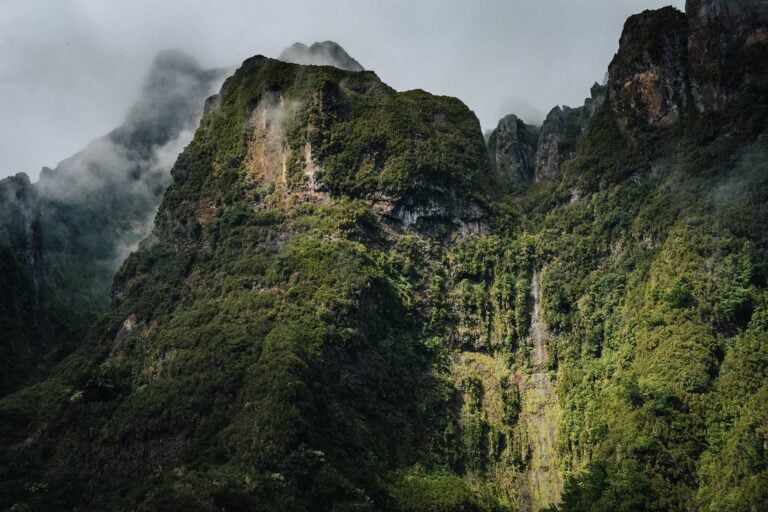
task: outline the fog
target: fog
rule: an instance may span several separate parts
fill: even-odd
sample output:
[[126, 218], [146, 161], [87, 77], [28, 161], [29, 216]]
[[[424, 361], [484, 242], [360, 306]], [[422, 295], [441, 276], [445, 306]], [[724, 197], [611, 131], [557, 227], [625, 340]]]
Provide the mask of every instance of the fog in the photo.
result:
[[[335, 40], [366, 68], [374, 70], [384, 81], [399, 90], [417, 88], [461, 98], [477, 114], [485, 130], [493, 127], [501, 116], [514, 112], [528, 122], [539, 122], [554, 104], [580, 105], [593, 82], [602, 80], [617, 45], [623, 22], [629, 14], [671, 3], [657, 0], [438, 0], [395, 0], [384, 2], [370, 0], [282, 1], [224, 0], [215, 3], [204, 0], [169, 1], [145, 0], [3, 0], [0, 4], [0, 97], [3, 103], [0, 119], [0, 177], [26, 171], [35, 180], [42, 166], [54, 166], [123, 122], [129, 109], [139, 98], [144, 78], [157, 52], [173, 47], [195, 56], [204, 67], [234, 66], [255, 53], [274, 57], [293, 42]], [[682, 10], [683, 0], [670, 2]]]
[[140, 98], [130, 109], [121, 126], [90, 142], [80, 151], [59, 163], [55, 169], [43, 169], [34, 185], [23, 173], [14, 178], [0, 180], [0, 252], [24, 253], [34, 246], [45, 252], [45, 269], [85, 262], [101, 269], [106, 282], [119, 265], [151, 231], [156, 210], [170, 179], [170, 169], [183, 148], [189, 144], [200, 119], [205, 99], [219, 89], [224, 79], [233, 70], [225, 68], [206, 70], [200, 68], [196, 60], [177, 51], [163, 51], [154, 60], [142, 86]]

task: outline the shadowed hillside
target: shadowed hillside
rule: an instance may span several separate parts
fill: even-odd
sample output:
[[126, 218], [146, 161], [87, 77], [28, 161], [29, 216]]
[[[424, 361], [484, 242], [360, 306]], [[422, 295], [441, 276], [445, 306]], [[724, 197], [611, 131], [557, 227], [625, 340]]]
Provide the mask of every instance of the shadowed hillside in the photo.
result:
[[[596, 85], [582, 107], [555, 107], [540, 128], [506, 115], [485, 146], [478, 120], [461, 101], [416, 90], [397, 93], [369, 71], [250, 57], [207, 102], [194, 138], [177, 158], [151, 232], [115, 274], [111, 304], [74, 352], [57, 364], [46, 378], [0, 399], [0, 507], [19, 510], [517, 511], [761, 510], [768, 501], [768, 124], [768, 9], [762, 1], [690, 0], [684, 13], [668, 7], [628, 18], [604, 85]], [[6, 182], [22, 200], [25, 181], [19, 177]]]

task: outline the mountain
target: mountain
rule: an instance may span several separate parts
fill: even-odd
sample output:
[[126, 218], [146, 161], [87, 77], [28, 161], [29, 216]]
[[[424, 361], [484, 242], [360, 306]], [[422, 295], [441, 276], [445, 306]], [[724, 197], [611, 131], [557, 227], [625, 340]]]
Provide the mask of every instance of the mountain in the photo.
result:
[[538, 147], [538, 131], [536, 127], [527, 125], [514, 114], [510, 114], [500, 120], [496, 129], [491, 132], [488, 141], [488, 148], [493, 167], [500, 176], [504, 176], [516, 182], [531, 183], [534, 177], [536, 168], [536, 154]]
[[201, 114], [203, 101], [223, 78], [224, 70], [202, 70], [194, 59], [175, 51], [158, 54], [144, 85], [140, 101], [131, 109], [123, 125], [91, 143], [81, 152], [63, 161], [54, 169], [44, 168], [37, 183], [32, 183], [24, 173], [0, 181], [0, 306], [0, 355], [6, 366], [0, 380], [0, 395], [44, 374], [51, 364], [65, 355], [83, 338], [88, 327], [108, 305], [112, 276], [124, 259], [151, 230], [155, 210], [170, 179], [169, 170], [177, 154], [189, 141]]
[[[434, 422], [448, 422], [441, 385], [432, 372], [432, 349], [425, 345], [423, 307], [439, 299], [441, 269], [420, 266], [422, 252], [444, 254], [447, 243], [482, 231], [486, 213], [479, 197], [487, 167], [485, 147], [478, 120], [460, 101], [416, 91], [396, 93], [370, 72], [351, 72], [329, 67], [306, 67], [254, 56], [225, 81], [219, 95], [209, 100], [194, 139], [179, 157], [172, 171], [173, 183], [165, 193], [150, 240], [126, 260], [115, 280], [113, 308], [95, 324], [82, 348], [59, 364], [47, 380], [6, 398], [2, 438], [12, 440], [4, 453], [3, 502], [27, 502], [31, 507], [70, 506], [115, 509], [135, 502], [146, 508], [261, 507], [286, 510], [330, 506], [366, 507], [373, 499], [393, 502], [388, 479], [397, 478], [388, 467], [411, 465], [440, 441], [433, 430]], [[57, 427], [28, 444], [35, 454], [17, 445], [36, 418], [53, 413]], [[40, 479], [49, 483], [42, 494], [21, 483]], [[222, 475], [218, 483], [203, 483], [214, 473]], [[48, 397], [45, 404], [30, 398], [38, 393]], [[446, 486], [462, 481], [447, 477]]]
[[362, 71], [365, 69], [339, 45], [332, 41], [325, 41], [323, 42], [317, 42], [308, 47], [302, 43], [298, 42], [284, 49], [281, 53], [278, 59], [285, 62], [307, 65], [324, 65], [331, 66], [350, 71]]
[[531, 184], [557, 175], [561, 162], [573, 156], [578, 138], [587, 127], [592, 117], [606, 99], [607, 87], [595, 83], [591, 89], [591, 97], [587, 98], [581, 107], [556, 106], [548, 114], [540, 127], [530, 126], [513, 114], [506, 116], [500, 120], [496, 129], [490, 133], [488, 146], [492, 164], [499, 176], [514, 183]]
[[247, 510], [466, 511], [761, 510], [768, 499], [768, 143], [766, 7], [763, 1], [746, 0], [738, 5], [713, 0], [640, 13], [627, 20], [606, 81], [581, 108], [557, 108], [538, 130], [509, 115], [485, 144], [476, 116], [458, 100], [417, 91], [395, 92], [371, 72], [287, 63], [259, 56], [246, 60], [206, 105], [193, 140], [177, 158], [151, 233], [115, 275], [111, 306], [90, 328], [83, 342], [43, 380], [0, 399], [0, 507], [19, 510]]

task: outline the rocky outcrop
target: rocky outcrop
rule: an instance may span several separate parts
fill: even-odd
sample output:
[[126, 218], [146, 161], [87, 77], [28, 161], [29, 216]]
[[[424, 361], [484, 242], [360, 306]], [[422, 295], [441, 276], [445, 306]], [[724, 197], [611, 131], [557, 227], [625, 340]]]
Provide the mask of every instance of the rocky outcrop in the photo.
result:
[[582, 108], [579, 121], [581, 130], [586, 129], [595, 113], [603, 104], [605, 102], [607, 95], [607, 86], [596, 83], [593, 84], [590, 90], [590, 97], [585, 99], [585, 102]]
[[340, 45], [332, 41], [326, 41], [322, 42], [317, 42], [308, 47], [304, 44], [299, 42], [295, 43], [282, 51], [278, 59], [286, 62], [307, 65], [326, 65], [349, 71], [363, 71], [364, 69], [362, 65], [348, 54]]
[[751, 86], [766, 87], [766, 75], [763, 64], [768, 58], [768, 3], [761, 0], [687, 0], [686, 12], [690, 26], [690, 34], [688, 45], [691, 73], [691, 88], [696, 107], [700, 112], [717, 111], [726, 107], [734, 95]]
[[529, 181], [536, 182], [556, 176], [562, 162], [573, 154], [580, 134], [585, 130], [596, 111], [607, 101], [622, 134], [630, 141], [637, 139], [642, 132], [676, 125], [682, 117], [700, 112], [722, 111], [734, 98], [743, 97], [748, 90], [759, 95], [768, 90], [768, 73], [763, 72], [761, 64], [768, 61], [768, 3], [756, 0], [729, 2], [718, 0], [688, 0], [685, 14], [672, 7], [645, 11], [629, 18], [625, 24], [618, 49], [609, 66], [606, 86], [595, 84], [582, 108], [556, 107], [550, 111], [540, 129], [535, 149], [520, 144], [518, 132], [510, 129], [503, 119], [489, 140], [489, 150], [497, 171], [527, 182], [530, 171], [525, 158], [535, 152], [535, 164]]
[[687, 0], [685, 14], [671, 7], [641, 13], [627, 19], [620, 41], [620, 47], [609, 67], [608, 99], [621, 129], [629, 139], [635, 138], [638, 130], [675, 125], [685, 114], [724, 112], [732, 101], [750, 92], [759, 95], [768, 90], [768, 76], [762, 64], [768, 59], [768, 3], [759, 0], [728, 1], [724, 0]]
[[527, 125], [514, 114], [510, 114], [500, 120], [497, 127], [491, 134], [488, 141], [489, 156], [497, 173], [516, 182], [532, 183], [535, 169], [538, 133], [535, 127]]
[[431, 198], [414, 199], [407, 197], [392, 203], [387, 201], [383, 217], [385, 221], [395, 221], [395, 225], [401, 229], [410, 230], [422, 229], [432, 231], [441, 226], [448, 226], [465, 235], [484, 233], [488, 230], [488, 221], [486, 213], [476, 202], [442, 194], [434, 194]]
[[662, 9], [644, 12], [630, 17], [625, 24], [620, 41], [620, 47], [609, 66], [608, 98], [620, 128], [631, 137], [634, 130], [646, 127], [668, 126], [678, 121], [688, 105], [687, 81], [685, 73], [687, 56], [688, 25], [685, 15], [670, 6]]
[[499, 175], [520, 183], [532, 183], [556, 176], [562, 162], [572, 156], [579, 136], [588, 126], [594, 114], [606, 100], [607, 87], [596, 83], [591, 88], [590, 97], [585, 99], [584, 105], [580, 107], [557, 106], [550, 111], [540, 128], [527, 125], [514, 114], [506, 116], [500, 120], [497, 127], [489, 136], [487, 145], [492, 166]]
[[573, 154], [576, 142], [581, 132], [581, 116], [582, 108], [573, 108], [566, 106], [556, 106], [550, 111], [542, 125], [539, 133], [534, 182], [538, 182], [556, 176], [562, 162]]

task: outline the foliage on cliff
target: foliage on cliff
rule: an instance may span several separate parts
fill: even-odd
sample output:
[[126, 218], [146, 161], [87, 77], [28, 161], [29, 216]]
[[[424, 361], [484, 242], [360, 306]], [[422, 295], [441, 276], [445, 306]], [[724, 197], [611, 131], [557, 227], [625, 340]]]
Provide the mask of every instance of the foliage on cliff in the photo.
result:
[[[367, 510], [430, 503], [457, 505], [494, 502], [469, 487], [448, 497], [433, 490], [450, 484], [449, 469], [462, 468], [464, 456], [452, 446], [449, 432], [460, 433], [451, 412], [457, 393], [437, 359], [447, 348], [433, 341], [454, 314], [444, 306], [444, 267], [449, 249], [462, 238], [462, 208], [473, 201], [487, 159], [477, 119], [455, 99], [433, 97], [422, 92], [395, 93], [369, 72], [355, 73], [324, 67], [304, 67], [256, 57], [247, 61], [208, 105], [198, 133], [173, 168], [174, 183], [165, 195], [152, 236], [125, 262], [115, 279], [113, 307], [95, 326], [83, 347], [59, 365], [49, 379], [3, 400], [2, 503], [46, 509], [73, 507], [165, 509], [254, 508], [272, 510]], [[405, 194], [416, 208], [422, 197], [449, 213], [444, 228], [416, 236], [401, 229], [390, 212], [374, 212], [373, 204], [396, 202]], [[28, 438], [29, 431], [44, 418], [47, 425]]]
[[[476, 118], [455, 99], [391, 90], [372, 73], [288, 64], [259, 57], [248, 59], [209, 104], [194, 140], [178, 158], [152, 234], [121, 268], [114, 282], [112, 307], [92, 328], [86, 343], [40, 383], [0, 400], [0, 505], [19, 509], [206, 510], [514, 510], [550, 504], [553, 510], [757, 510], [765, 503], [768, 477], [768, 235], [768, 110], [758, 101], [763, 83], [739, 84], [724, 110], [698, 109], [687, 67], [664, 55], [681, 57], [683, 15], [668, 9], [630, 20], [629, 53], [617, 54], [610, 83], [628, 83], [627, 89], [612, 89], [583, 132], [574, 129], [557, 172], [527, 187], [508, 188], [492, 174]], [[553, 465], [566, 480], [560, 505], [542, 501], [541, 495], [560, 496], [544, 464]], [[546, 362], [531, 343], [531, 320], [546, 331]], [[557, 446], [533, 437], [536, 424], [556, 427]], [[553, 383], [557, 407], [532, 396]], [[660, 96], [670, 83], [682, 86], [683, 95]], [[665, 116], [648, 115], [654, 105], [663, 107]]]

